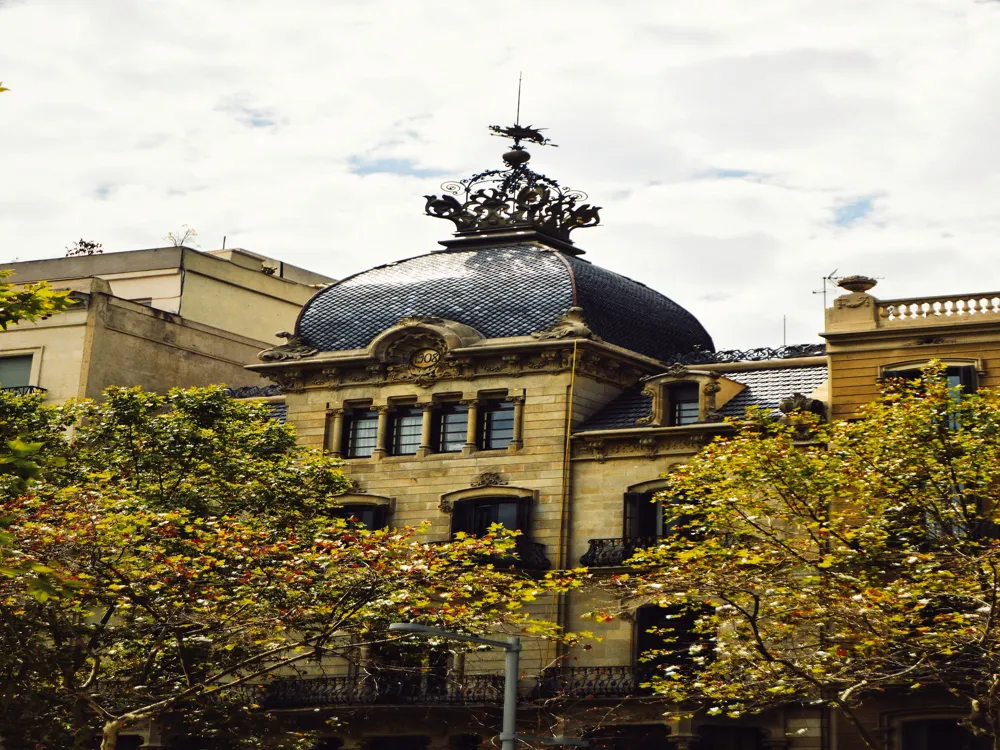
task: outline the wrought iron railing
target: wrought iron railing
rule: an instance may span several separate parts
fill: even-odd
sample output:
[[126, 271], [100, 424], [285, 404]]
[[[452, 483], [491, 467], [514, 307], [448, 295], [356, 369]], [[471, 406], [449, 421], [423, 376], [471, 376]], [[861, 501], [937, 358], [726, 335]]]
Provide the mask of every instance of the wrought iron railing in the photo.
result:
[[515, 539], [515, 547], [516, 557], [512, 555], [486, 555], [485, 560], [499, 567], [511, 566], [525, 570], [535, 570], [542, 571], [550, 569], [551, 563], [545, 555], [545, 545], [526, 539], [522, 536]]
[[503, 702], [504, 680], [502, 675], [469, 675], [451, 678], [436, 673], [395, 673], [387, 672], [354, 676], [278, 679], [263, 685], [246, 687], [257, 705], [265, 709], [287, 709], [310, 708], [338, 705], [354, 705], [445, 704], [450, 705]]
[[647, 692], [640, 685], [649, 681], [656, 668], [651, 665], [633, 666], [556, 667], [545, 668], [539, 676], [536, 692], [539, 698], [618, 698], [643, 694]]
[[717, 351], [697, 350], [674, 354], [663, 359], [671, 363], [692, 364], [704, 364], [770, 360], [803, 357], [822, 356], [826, 353], [825, 344], [821, 343], [809, 344], [788, 345], [780, 347], [764, 347], [745, 350], [727, 350]]
[[18, 395], [41, 394], [47, 393], [47, 389], [37, 386], [28, 385], [24, 386], [18, 386], [0, 387], [0, 391], [17, 394]]
[[657, 545], [658, 537], [626, 537], [618, 538], [590, 539], [588, 551], [581, 558], [581, 564], [588, 567], [609, 567], [620, 566], [638, 550]]

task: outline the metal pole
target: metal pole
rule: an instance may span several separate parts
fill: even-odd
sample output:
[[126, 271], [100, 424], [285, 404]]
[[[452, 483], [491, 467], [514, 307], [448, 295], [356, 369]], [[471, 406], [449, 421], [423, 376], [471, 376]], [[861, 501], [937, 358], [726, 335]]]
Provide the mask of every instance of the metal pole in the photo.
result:
[[502, 732], [500, 736], [502, 750], [516, 750], [516, 728], [518, 693], [520, 637], [509, 638], [505, 647], [505, 667], [504, 704], [502, 724]]

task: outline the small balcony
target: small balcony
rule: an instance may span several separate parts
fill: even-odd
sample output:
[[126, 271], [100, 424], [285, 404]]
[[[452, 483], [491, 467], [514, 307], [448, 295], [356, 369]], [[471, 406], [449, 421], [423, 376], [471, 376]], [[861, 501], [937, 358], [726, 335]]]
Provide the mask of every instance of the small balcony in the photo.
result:
[[260, 686], [247, 686], [257, 704], [264, 709], [300, 709], [355, 705], [457, 705], [502, 703], [504, 691], [504, 676], [495, 674], [481, 675], [468, 675], [452, 678], [436, 673], [388, 673], [312, 678], [279, 679]]
[[648, 695], [649, 691], [639, 686], [650, 680], [655, 670], [655, 666], [642, 664], [637, 666], [552, 667], [544, 670], [540, 674], [536, 692], [538, 697], [544, 699], [586, 699], [621, 698], [638, 695]]
[[587, 567], [615, 567], [620, 566], [638, 550], [656, 545], [660, 540], [654, 536], [634, 537], [590, 539], [588, 551], [581, 558], [581, 564]]
[[22, 395], [39, 394], [44, 395], [48, 389], [37, 386], [27, 385], [25, 386], [18, 386], [0, 387], [0, 391], [17, 395]]

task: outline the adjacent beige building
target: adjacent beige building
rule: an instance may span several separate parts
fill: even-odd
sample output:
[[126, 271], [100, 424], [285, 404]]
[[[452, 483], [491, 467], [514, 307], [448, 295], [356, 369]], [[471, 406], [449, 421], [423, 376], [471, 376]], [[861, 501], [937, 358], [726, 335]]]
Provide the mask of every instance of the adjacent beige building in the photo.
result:
[[55, 288], [72, 290], [73, 308], [39, 322], [16, 325], [0, 333], [0, 388], [41, 389], [52, 402], [75, 397], [96, 397], [109, 385], [137, 385], [152, 391], [164, 391], [175, 386], [199, 386], [219, 383], [239, 386], [266, 384], [263, 379], [242, 369], [261, 350], [281, 340], [274, 333], [293, 328], [301, 305], [331, 278], [241, 250], [203, 252], [184, 247], [162, 248], [14, 263], [1, 266], [14, 272], [11, 282], [49, 281]]

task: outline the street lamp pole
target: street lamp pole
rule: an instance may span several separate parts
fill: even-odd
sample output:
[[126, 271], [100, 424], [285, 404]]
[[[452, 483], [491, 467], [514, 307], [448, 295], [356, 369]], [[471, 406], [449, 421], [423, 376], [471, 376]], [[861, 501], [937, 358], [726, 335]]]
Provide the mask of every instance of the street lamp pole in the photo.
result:
[[588, 741], [568, 738], [545, 738], [516, 734], [519, 667], [519, 658], [521, 647], [520, 638], [515, 636], [503, 641], [456, 633], [413, 623], [391, 623], [388, 628], [392, 632], [435, 637], [503, 649], [505, 653], [505, 672], [502, 729], [500, 736], [502, 750], [515, 750], [518, 739], [536, 741], [549, 745], [564, 745], [580, 747], [589, 747]]

